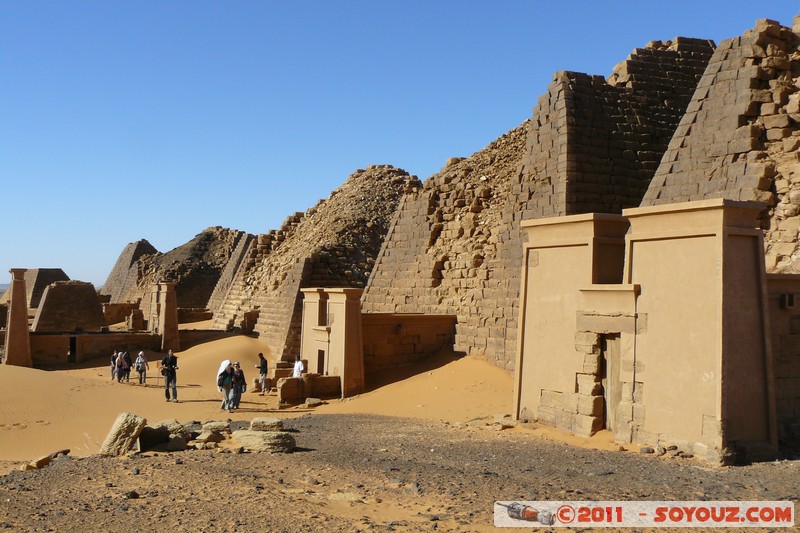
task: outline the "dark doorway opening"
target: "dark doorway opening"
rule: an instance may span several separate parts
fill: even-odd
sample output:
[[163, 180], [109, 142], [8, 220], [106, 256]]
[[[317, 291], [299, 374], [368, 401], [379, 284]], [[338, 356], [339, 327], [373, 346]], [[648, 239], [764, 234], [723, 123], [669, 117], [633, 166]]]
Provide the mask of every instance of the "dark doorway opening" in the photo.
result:
[[325, 359], [325, 351], [323, 350], [318, 350], [317, 361], [317, 371], [322, 375], [326, 375], [324, 367]]
[[616, 422], [617, 408], [621, 400], [620, 363], [620, 334], [605, 334], [601, 336], [600, 348], [601, 346], [601, 360], [600, 371], [601, 382], [603, 389], [603, 396], [604, 410], [603, 414], [604, 424], [604, 428], [613, 431]]
[[69, 343], [69, 350], [67, 356], [67, 363], [73, 363], [77, 362], [77, 344], [75, 336], [71, 336]]

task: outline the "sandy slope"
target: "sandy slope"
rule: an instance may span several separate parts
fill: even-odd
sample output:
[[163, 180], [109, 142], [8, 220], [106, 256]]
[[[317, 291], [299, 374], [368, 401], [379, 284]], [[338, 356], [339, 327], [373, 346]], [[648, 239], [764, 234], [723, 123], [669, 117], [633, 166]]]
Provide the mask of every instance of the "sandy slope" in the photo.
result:
[[[179, 403], [166, 403], [162, 388], [163, 381], [158, 372], [159, 354], [148, 353], [150, 369], [147, 386], [134, 385], [136, 374], [132, 373], [130, 384], [119, 384], [111, 380], [108, 362], [104, 359], [78, 369], [46, 371], [0, 365], [0, 460], [27, 460], [65, 448], [71, 449], [73, 455], [89, 455], [97, 452], [116, 416], [124, 410], [146, 417], [151, 422], [175, 417], [182, 422], [225, 418], [250, 419], [256, 416], [297, 416], [308, 411], [301, 409], [277, 411], [275, 395], [263, 397], [248, 392], [243, 400], [242, 409], [232, 415], [220, 412], [214, 376], [221, 359], [240, 360], [249, 382], [258, 374], [255, 368], [258, 352], [269, 353], [265, 343], [243, 336], [213, 341], [179, 353]], [[347, 401], [335, 401], [318, 409], [319, 413], [371, 413], [452, 421], [465, 421], [511, 411], [513, 386], [511, 374], [480, 359], [442, 356], [403, 375], [396, 372], [380, 378], [382, 382], [398, 380]]]
[[[247, 337], [236, 337], [208, 343], [179, 353], [178, 390], [180, 403], [166, 403], [163, 391], [163, 380], [158, 371], [161, 355], [147, 352], [150, 367], [147, 386], [138, 386], [136, 373], [132, 372], [130, 384], [119, 384], [110, 379], [110, 365], [105, 359], [96, 361], [95, 366], [71, 370], [47, 371], [0, 365], [0, 460], [26, 460], [64, 448], [72, 449], [72, 455], [88, 455], [97, 452], [116, 416], [123, 411], [134, 412], [152, 421], [174, 418], [184, 421], [220, 418], [218, 394], [214, 385], [214, 374], [221, 360], [227, 358], [240, 361], [249, 380], [256, 372], [255, 366], [258, 351], [269, 353], [265, 344]], [[266, 412], [268, 406], [262, 397], [248, 394], [242, 414], [234, 417], [253, 417], [256, 411]]]

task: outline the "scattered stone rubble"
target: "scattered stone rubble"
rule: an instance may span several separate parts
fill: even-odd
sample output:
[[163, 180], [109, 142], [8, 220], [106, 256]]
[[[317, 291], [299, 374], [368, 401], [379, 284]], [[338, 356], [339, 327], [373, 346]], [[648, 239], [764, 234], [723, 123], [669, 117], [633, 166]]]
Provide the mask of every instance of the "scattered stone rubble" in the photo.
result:
[[196, 422], [182, 424], [175, 419], [164, 420], [152, 425], [147, 425], [147, 420], [132, 413], [120, 413], [101, 447], [100, 456], [119, 456], [127, 454], [136, 448], [140, 452], [174, 452], [197, 449], [215, 449], [224, 443], [225, 448], [230, 449], [237, 445], [242, 451], [261, 452], [291, 452], [296, 446], [294, 438], [291, 434], [283, 430], [283, 423], [281, 419], [261, 417], [255, 418], [250, 422], [228, 421], [209, 421], [203, 424]]
[[70, 449], [63, 449], [44, 456], [24, 464], [20, 465], [19, 470], [24, 471], [41, 469], [49, 465], [55, 461], [61, 460], [69, 457]]

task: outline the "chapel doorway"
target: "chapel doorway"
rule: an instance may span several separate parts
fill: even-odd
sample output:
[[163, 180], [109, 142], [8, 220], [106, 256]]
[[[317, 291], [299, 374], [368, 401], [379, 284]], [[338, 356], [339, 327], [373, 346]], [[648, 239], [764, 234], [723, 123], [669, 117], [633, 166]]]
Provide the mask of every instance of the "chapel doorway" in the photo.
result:
[[67, 363], [75, 363], [77, 360], [77, 344], [75, 336], [70, 336], [69, 341], [69, 348], [67, 356]]
[[617, 414], [617, 408], [621, 400], [620, 363], [620, 334], [603, 334], [601, 338], [601, 382], [603, 389], [604, 415], [604, 428], [613, 431], [615, 425]]

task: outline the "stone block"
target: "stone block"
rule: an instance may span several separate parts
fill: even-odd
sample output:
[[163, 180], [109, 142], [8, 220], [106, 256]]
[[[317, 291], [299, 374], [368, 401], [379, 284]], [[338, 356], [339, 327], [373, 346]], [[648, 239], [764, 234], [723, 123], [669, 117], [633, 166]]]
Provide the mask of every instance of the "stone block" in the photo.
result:
[[165, 428], [168, 432], [169, 435], [188, 437], [188, 432], [184, 425], [180, 423], [177, 419], [165, 419], [167, 420], [160, 421], [152, 425], [153, 428]]
[[278, 392], [278, 403], [301, 403], [305, 397], [304, 390], [304, 386], [302, 378], [282, 378], [278, 380], [277, 388]]
[[783, 150], [786, 152], [793, 152], [797, 150], [800, 145], [800, 137], [796, 137], [791, 137], [783, 139]]
[[762, 116], [762, 120], [764, 124], [765, 128], [769, 129], [782, 128], [788, 128], [791, 124], [791, 122], [788, 115], [784, 114], [778, 114], [774, 115]]
[[561, 396], [562, 403], [561, 404], [561, 408], [564, 412], [568, 413], [573, 414], [578, 412], [578, 399], [580, 395], [574, 393], [568, 392], [570, 393], [563, 393]]
[[541, 390], [540, 406], [543, 407], [556, 409], [560, 409], [562, 405], [562, 401], [561, 399], [562, 393], [560, 392], [548, 390]]
[[100, 451], [100, 455], [107, 456], [117, 456], [125, 454], [132, 449], [134, 444], [146, 425], [146, 419], [131, 413], [121, 413], [117, 418], [102, 445]]
[[561, 410], [557, 410], [556, 413], [555, 423], [554, 426], [559, 429], [569, 432], [573, 431], [573, 426], [575, 414], [570, 412], [566, 412]]
[[597, 380], [595, 374], [576, 374], [576, 380], [577, 392], [583, 395], [596, 396], [602, 394], [602, 389], [601, 385]]
[[633, 399], [634, 393], [634, 382], [625, 381], [621, 383], [621, 397], [623, 400], [630, 401]]
[[225, 421], [208, 421], [202, 425], [202, 431], [221, 432], [230, 432], [230, 427], [229, 422]]
[[294, 438], [290, 433], [279, 431], [261, 431], [239, 430], [233, 433], [233, 438], [241, 445], [245, 448], [254, 452], [287, 453], [293, 451], [296, 447], [296, 443]]
[[212, 442], [217, 443], [221, 442], [225, 440], [225, 436], [219, 431], [203, 430], [196, 438], [195, 440], [201, 442]]
[[791, 128], [779, 128], [775, 129], [771, 129], [767, 130], [766, 136], [768, 141], [780, 141], [786, 138], [791, 136], [794, 130]]
[[535, 419], [541, 423], [552, 426], [555, 426], [556, 422], [556, 415], [558, 410], [554, 408], [542, 406], [540, 405], [536, 413]]
[[283, 423], [281, 419], [270, 417], [259, 417], [252, 419], [250, 425], [250, 431], [279, 431], [283, 430]]
[[632, 420], [634, 423], [643, 424], [645, 420], [645, 406], [640, 403], [632, 403]]
[[727, 149], [728, 153], [734, 154], [737, 153], [745, 153], [754, 150], [759, 150], [763, 148], [762, 143], [756, 138], [733, 140], [728, 142]]
[[578, 399], [578, 408], [577, 413], [583, 415], [588, 415], [596, 417], [601, 417], [603, 413], [604, 400], [602, 396], [594, 396], [576, 395]]
[[770, 254], [781, 256], [790, 256], [794, 253], [797, 248], [796, 244], [792, 243], [776, 243], [771, 246], [770, 250]]
[[584, 354], [583, 373], [597, 375], [599, 372], [602, 358], [600, 354], [591, 353], [591, 354]]
[[620, 401], [616, 408], [616, 417], [618, 420], [633, 421], [633, 407], [635, 404], [624, 399]]
[[598, 431], [602, 429], [602, 419], [599, 417], [578, 414], [573, 416], [572, 432], [583, 437], [590, 437]]

